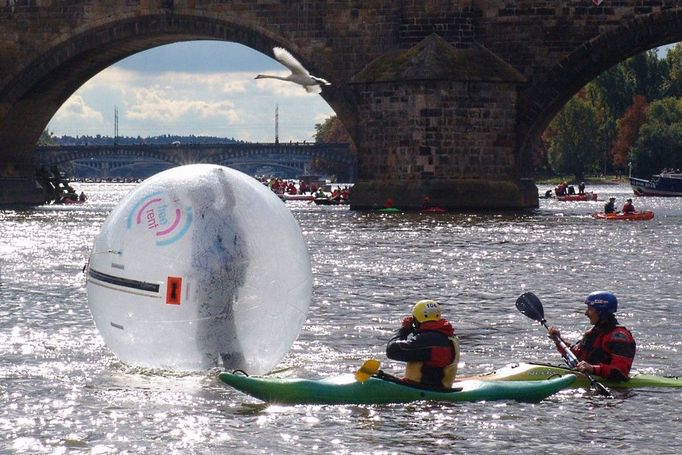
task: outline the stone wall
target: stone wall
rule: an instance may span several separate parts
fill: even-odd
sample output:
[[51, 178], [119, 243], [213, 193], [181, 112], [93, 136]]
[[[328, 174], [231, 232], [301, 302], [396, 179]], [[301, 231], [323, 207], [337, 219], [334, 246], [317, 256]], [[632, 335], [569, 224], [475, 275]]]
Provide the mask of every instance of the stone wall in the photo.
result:
[[508, 179], [514, 177], [514, 111], [516, 104], [515, 85], [483, 82], [434, 81], [427, 83], [396, 84], [392, 83], [366, 85], [359, 91], [358, 108], [358, 119], [365, 127], [359, 141], [367, 153], [359, 153], [359, 176], [361, 180], [459, 179]]

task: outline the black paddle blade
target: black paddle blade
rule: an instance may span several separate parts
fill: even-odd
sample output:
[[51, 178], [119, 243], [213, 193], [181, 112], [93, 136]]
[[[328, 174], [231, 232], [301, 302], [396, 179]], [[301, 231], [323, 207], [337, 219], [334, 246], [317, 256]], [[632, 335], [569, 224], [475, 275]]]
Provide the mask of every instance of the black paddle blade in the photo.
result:
[[519, 296], [516, 302], [516, 308], [522, 313], [528, 317], [536, 321], [541, 322], [545, 321], [544, 314], [544, 310], [541, 302], [537, 296], [531, 292], [527, 292]]
[[613, 396], [609, 390], [602, 384], [593, 380], [592, 384], [599, 394], [606, 397], [611, 398], [613, 398]]

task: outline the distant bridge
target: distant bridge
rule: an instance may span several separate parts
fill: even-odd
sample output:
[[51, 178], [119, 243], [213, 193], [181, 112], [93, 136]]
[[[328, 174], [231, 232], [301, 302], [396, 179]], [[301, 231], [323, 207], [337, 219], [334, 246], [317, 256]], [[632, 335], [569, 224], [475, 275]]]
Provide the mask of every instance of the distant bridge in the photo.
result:
[[144, 171], [152, 165], [168, 167], [199, 163], [219, 164], [234, 168], [251, 175], [262, 173], [275, 174], [284, 177], [294, 177], [308, 172], [313, 161], [317, 159], [338, 163], [338, 168], [345, 169], [349, 181], [354, 181], [356, 176], [356, 156], [350, 152], [348, 144], [338, 143], [329, 144], [307, 143], [243, 143], [197, 144], [179, 144], [92, 145], [46, 146], [37, 147], [36, 152], [40, 164], [47, 167], [60, 166], [70, 162], [77, 168], [89, 170], [91, 174], [101, 177], [133, 175]]

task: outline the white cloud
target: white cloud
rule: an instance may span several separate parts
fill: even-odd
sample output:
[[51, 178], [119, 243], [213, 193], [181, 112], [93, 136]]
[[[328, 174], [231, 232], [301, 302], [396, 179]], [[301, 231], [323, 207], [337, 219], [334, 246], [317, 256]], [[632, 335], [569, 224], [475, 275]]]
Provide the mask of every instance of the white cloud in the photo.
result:
[[[104, 70], [89, 80], [63, 105], [50, 123], [49, 128], [57, 135], [112, 134], [114, 105], [118, 108], [119, 134], [129, 136], [150, 136], [162, 134], [179, 134], [212, 135], [252, 141], [272, 141], [274, 137], [274, 114], [276, 105], [280, 105], [280, 141], [284, 137], [294, 140], [310, 140], [315, 125], [334, 113], [321, 96], [308, 93], [298, 85], [284, 81], [263, 79], [255, 80], [256, 71], [200, 71], [201, 61], [194, 65], [186, 61], [184, 67], [197, 67], [197, 72], [181, 71], [148, 71], [141, 71], [131, 67], [115, 65]], [[261, 72], [285, 76], [288, 70], [269, 69]], [[258, 58], [273, 62], [267, 57], [254, 51]], [[81, 117], [74, 116], [79, 111]]]
[[93, 122], [103, 124], [103, 115], [98, 111], [90, 107], [82, 97], [78, 95], [74, 95], [67, 100], [55, 116], [59, 121], [78, 121], [90, 123]]
[[132, 98], [126, 111], [126, 117], [135, 120], [151, 120], [163, 123], [176, 122], [186, 117], [206, 119], [213, 117], [221, 118], [226, 121], [235, 122], [240, 118], [234, 107], [234, 103], [226, 100], [202, 100], [182, 98], [174, 95], [175, 91], [156, 87], [132, 89]]

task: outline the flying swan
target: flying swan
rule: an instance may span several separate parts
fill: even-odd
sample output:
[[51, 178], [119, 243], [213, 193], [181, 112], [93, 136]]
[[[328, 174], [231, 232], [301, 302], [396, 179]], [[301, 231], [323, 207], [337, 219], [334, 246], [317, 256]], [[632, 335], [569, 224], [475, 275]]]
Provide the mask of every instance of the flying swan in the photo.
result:
[[285, 49], [280, 47], [274, 47], [273, 52], [276, 59], [290, 70], [292, 73], [285, 77], [270, 75], [258, 74], [255, 79], [269, 78], [292, 82], [301, 85], [308, 93], [321, 93], [321, 85], [332, 85], [327, 80], [311, 75], [302, 65], [302, 64]]

